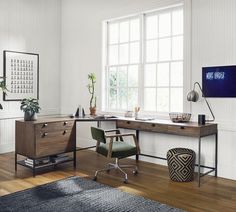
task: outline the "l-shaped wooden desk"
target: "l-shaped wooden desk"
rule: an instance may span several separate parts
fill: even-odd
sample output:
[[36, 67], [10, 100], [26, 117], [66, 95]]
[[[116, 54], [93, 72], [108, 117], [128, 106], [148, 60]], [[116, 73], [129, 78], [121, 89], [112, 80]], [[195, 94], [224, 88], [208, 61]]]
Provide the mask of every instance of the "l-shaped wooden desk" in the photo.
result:
[[[116, 122], [116, 127], [119, 128], [135, 130], [138, 141], [139, 141], [139, 132], [142, 131], [157, 133], [171, 134], [173, 135], [186, 136], [198, 138], [198, 150], [197, 154], [198, 158], [196, 166], [198, 166], [198, 186], [200, 186], [201, 181], [201, 177], [213, 172], [215, 173], [215, 177], [217, 177], [218, 144], [218, 132], [216, 123], [208, 123], [204, 125], [197, 125], [199, 124], [194, 122], [182, 123], [174, 123], [168, 120], [152, 120], [148, 121], [136, 120], [133, 118], [95, 118], [91, 117], [81, 118], [56, 117], [54, 118], [41, 118], [37, 121], [28, 122], [20, 121], [16, 121], [16, 153], [15, 165], [17, 168], [17, 164], [24, 165], [21, 160], [19, 163], [17, 160], [17, 154], [23, 155], [31, 158], [35, 160], [40, 157], [52, 154], [67, 152], [74, 152], [74, 157], [68, 161], [74, 161], [74, 168], [76, 165], [76, 151], [78, 151], [95, 147], [93, 146], [82, 148], [76, 148], [76, 122], [97, 122], [97, 126], [99, 127], [101, 122], [106, 121], [111, 121]], [[201, 165], [201, 138], [212, 135], [215, 136], [215, 166], [213, 167]], [[166, 158], [141, 153], [140, 155], [160, 159], [166, 160]], [[28, 146], [31, 142], [32, 151], [27, 146], [27, 151], [24, 150], [23, 143], [25, 142]], [[53, 151], [52, 147], [48, 147], [48, 141], [54, 144], [57, 151]], [[209, 169], [206, 173], [201, 173], [201, 167]], [[27, 135], [28, 142], [23, 141], [23, 134]], [[42, 144], [43, 142], [47, 147], [46, 149]], [[138, 154], [135, 160], [139, 159]], [[44, 150], [49, 152], [44, 154]], [[35, 169], [33, 169], [34, 173], [35, 175]], [[31, 134], [33, 137], [29, 137]]]

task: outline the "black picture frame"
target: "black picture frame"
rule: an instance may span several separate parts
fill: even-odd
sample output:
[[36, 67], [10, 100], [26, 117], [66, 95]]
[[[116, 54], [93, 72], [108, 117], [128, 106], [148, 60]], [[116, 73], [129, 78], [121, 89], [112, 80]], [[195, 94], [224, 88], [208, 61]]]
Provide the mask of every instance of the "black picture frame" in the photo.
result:
[[3, 72], [6, 86], [9, 91], [3, 94], [3, 101], [20, 101], [25, 98], [31, 98], [39, 99], [39, 54], [33, 53], [15, 51], [3, 50]]

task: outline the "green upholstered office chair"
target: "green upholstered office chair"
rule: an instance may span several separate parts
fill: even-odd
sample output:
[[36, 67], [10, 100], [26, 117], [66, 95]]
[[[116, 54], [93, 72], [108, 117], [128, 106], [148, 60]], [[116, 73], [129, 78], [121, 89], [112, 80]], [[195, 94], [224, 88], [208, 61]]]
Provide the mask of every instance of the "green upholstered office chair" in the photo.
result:
[[[139, 146], [135, 134], [127, 133], [123, 134], [122, 135], [118, 129], [110, 130], [104, 130], [99, 128], [91, 127], [92, 138], [97, 141], [96, 150], [96, 152], [108, 158], [115, 158], [115, 163], [109, 163], [106, 168], [99, 170], [96, 171], [93, 180], [97, 181], [97, 176], [99, 172], [105, 171], [109, 172], [112, 169], [117, 169], [121, 171], [124, 175], [125, 176], [124, 180], [124, 184], [128, 182], [128, 178], [127, 173], [121, 168], [134, 168], [133, 173], [133, 174], [137, 174], [138, 172], [137, 166], [133, 165], [120, 165], [118, 160], [124, 158], [139, 154], [140, 152]], [[123, 138], [127, 136], [131, 136], [133, 139], [135, 145], [131, 145], [124, 141]], [[115, 132], [116, 134], [113, 133]]]

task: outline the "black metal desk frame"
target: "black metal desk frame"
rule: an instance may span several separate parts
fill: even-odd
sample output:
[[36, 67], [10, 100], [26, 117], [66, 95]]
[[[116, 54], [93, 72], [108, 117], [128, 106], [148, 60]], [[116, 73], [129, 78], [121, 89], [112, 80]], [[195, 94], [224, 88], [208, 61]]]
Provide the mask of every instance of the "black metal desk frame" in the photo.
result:
[[[218, 161], [218, 129], [216, 132], [207, 134], [208, 135], [200, 136], [198, 138], [198, 159], [197, 164], [194, 165], [198, 167], [197, 179], [198, 187], [200, 187], [201, 183], [201, 177], [203, 177], [213, 172], [215, 173], [214, 176], [217, 177]], [[202, 139], [203, 137], [212, 136], [212, 135], [215, 136], [215, 166], [213, 167], [202, 165], [201, 164], [201, 147]], [[111, 121], [116, 122], [116, 128], [118, 128], [117, 125], [117, 120], [127, 120], [124, 118], [125, 119], [117, 118], [106, 119], [102, 118], [101, 119], [91, 118], [76, 118], [76, 122], [92, 122], [96, 121], [97, 123], [97, 127], [99, 127], [101, 126], [101, 122], [106, 121]], [[139, 160], [139, 155], [147, 157], [155, 158], [156, 159], [167, 160], [167, 159], [162, 157], [139, 153], [141, 154], [135, 156], [137, 161]], [[154, 131], [142, 130], [136, 129], [136, 135], [138, 142], [140, 137], [139, 135], [140, 131], [143, 131], [152, 132]], [[90, 147], [81, 148], [77, 148], [77, 151], [85, 150], [86, 149], [90, 149], [95, 147], [97, 146], [88, 146]], [[204, 173], [201, 173], [201, 168], [205, 168], [210, 170]], [[195, 136], [187, 136], [190, 137], [197, 137]], [[145, 123], [147, 123], [147, 121], [142, 121]], [[130, 129], [128, 128], [123, 128], [126, 129]], [[167, 134], [169, 133], [164, 133]], [[179, 134], [174, 134], [177, 135]]]
[[[194, 165], [198, 167], [197, 177], [198, 187], [200, 187], [201, 181], [201, 179], [200, 178], [213, 172], [215, 172], [215, 175], [213, 176], [217, 177], [218, 159], [218, 132], [212, 135], [215, 135], [215, 167], [205, 166], [206, 165], [201, 165], [201, 144], [202, 140], [201, 139], [207, 136], [199, 137], [198, 140], [198, 163]], [[136, 155], [136, 160], [139, 160], [139, 155], [147, 157], [149, 157], [162, 160], [167, 160], [167, 158], [159, 157], [160, 156], [155, 156], [147, 154], [143, 154], [141, 153], [138, 155]], [[204, 173], [201, 173], [201, 168], [205, 168], [210, 170]], [[139, 130], [136, 130], [136, 136], [139, 143]], [[212, 136], [210, 135], [208, 135], [208, 136]]]

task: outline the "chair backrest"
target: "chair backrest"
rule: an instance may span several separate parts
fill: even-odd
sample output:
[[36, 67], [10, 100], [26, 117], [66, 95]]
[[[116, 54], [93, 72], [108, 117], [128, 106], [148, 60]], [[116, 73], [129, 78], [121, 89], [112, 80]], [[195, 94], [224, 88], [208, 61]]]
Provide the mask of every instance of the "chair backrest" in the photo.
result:
[[104, 143], [106, 143], [105, 133], [104, 130], [100, 129], [101, 128], [91, 127], [91, 130], [92, 138], [97, 141]]

